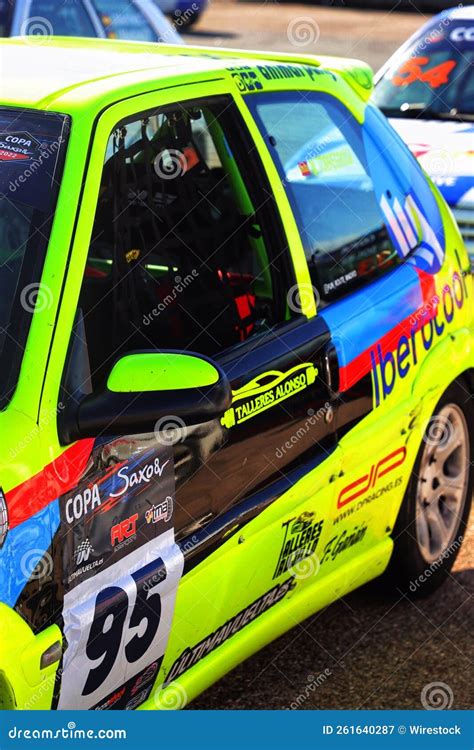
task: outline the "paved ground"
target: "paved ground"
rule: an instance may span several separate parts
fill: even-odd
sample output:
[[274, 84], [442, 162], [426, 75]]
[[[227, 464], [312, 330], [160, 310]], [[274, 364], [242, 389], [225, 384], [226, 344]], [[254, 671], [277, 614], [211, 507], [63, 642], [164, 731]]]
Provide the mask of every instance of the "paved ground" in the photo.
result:
[[399, 12], [327, 7], [310, 4], [283, 3], [272, 0], [243, 2], [234, 0], [211, 0], [211, 6], [189, 33], [184, 35], [189, 44], [289, 51], [301, 53], [342, 55], [364, 59], [377, 69], [401, 43], [430, 17], [417, 11], [409, 12]]
[[[195, 701], [190, 708], [226, 709], [279, 708], [421, 708], [421, 693], [425, 687], [441, 681], [446, 687], [428, 689], [428, 698], [452, 701], [452, 708], [469, 708], [473, 703], [472, 644], [474, 573], [474, 520], [451, 578], [438, 593], [426, 599], [411, 602], [406, 599], [383, 597], [369, 586], [345, 598], [295, 628], [246, 662]], [[269, 2], [234, 2], [214, 0], [210, 9], [186, 38], [189, 43], [209, 45], [331, 54], [360, 57], [376, 68], [427, 18], [419, 13], [394, 13]]]

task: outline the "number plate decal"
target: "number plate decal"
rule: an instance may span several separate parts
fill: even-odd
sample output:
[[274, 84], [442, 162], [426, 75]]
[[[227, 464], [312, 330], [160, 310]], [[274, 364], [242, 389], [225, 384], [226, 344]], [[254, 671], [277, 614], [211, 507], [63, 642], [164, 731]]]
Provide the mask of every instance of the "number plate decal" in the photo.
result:
[[139, 450], [105, 472], [98, 462], [80, 487], [61, 499], [64, 602], [63, 610], [64, 634], [67, 644], [63, 659], [58, 709], [83, 709], [134, 708], [149, 697], [166, 649], [174, 612], [175, 598], [184, 565], [183, 553], [175, 542], [173, 525], [174, 481], [173, 459], [169, 452]]

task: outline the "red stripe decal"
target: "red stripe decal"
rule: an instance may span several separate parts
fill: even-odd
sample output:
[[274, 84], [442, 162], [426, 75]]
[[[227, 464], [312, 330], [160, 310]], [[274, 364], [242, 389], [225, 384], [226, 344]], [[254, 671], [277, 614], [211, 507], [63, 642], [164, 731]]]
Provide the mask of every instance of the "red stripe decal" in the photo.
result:
[[[420, 308], [414, 311], [385, 334], [368, 348], [346, 365], [340, 368], [340, 391], [345, 392], [372, 369], [370, 353], [376, 346], [380, 345], [383, 354], [394, 350], [403, 335], [410, 336], [413, 329], [417, 330], [436, 316], [438, 307], [434, 300], [436, 296], [435, 284], [433, 276], [417, 268], [420, 282], [422, 301]], [[430, 306], [423, 312], [425, 306]]]
[[79, 441], [63, 452], [59, 457], [49, 464], [41, 471], [5, 494], [8, 509], [10, 529], [17, 526], [45, 508], [48, 504], [78, 484], [86, 468], [94, 442], [94, 438]]

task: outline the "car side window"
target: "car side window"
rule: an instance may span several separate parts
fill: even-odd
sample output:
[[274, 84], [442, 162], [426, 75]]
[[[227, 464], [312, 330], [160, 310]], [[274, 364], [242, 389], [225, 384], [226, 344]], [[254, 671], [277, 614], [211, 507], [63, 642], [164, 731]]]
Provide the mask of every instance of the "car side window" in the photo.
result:
[[128, 39], [138, 41], [156, 41], [156, 35], [154, 31], [147, 20], [137, 7], [129, 0], [92, 0], [98, 12], [106, 34], [108, 38]]
[[361, 128], [347, 109], [333, 97], [315, 92], [287, 92], [248, 96], [247, 101], [268, 144], [294, 212], [301, 236], [313, 283], [323, 306], [398, 265], [402, 260], [390, 238], [371, 177]]
[[283, 286], [285, 249], [283, 236], [274, 231], [279, 222], [263, 172], [248, 155], [250, 147], [245, 138], [236, 140], [238, 111], [226, 96], [203, 102], [178, 104], [120, 123], [111, 135], [107, 149], [89, 254], [80, 299], [94, 380], [102, 378], [118, 355], [137, 349], [187, 349], [210, 356], [253, 337], [264, 334], [287, 318], [286, 290]]
[[59, 3], [54, 0], [32, 0], [29, 11], [29, 17], [46, 18], [52, 25], [54, 35], [95, 37], [97, 34], [92, 22], [81, 0], [67, 0], [67, 2]]

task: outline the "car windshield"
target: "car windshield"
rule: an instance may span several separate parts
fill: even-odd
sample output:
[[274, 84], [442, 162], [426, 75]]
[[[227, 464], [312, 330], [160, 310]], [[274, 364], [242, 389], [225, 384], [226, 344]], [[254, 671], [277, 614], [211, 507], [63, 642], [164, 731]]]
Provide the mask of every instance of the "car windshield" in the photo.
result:
[[53, 217], [68, 128], [68, 118], [62, 115], [24, 110], [0, 109], [0, 358], [2, 373], [0, 381], [0, 404], [4, 405], [15, 386], [31, 316], [35, 309], [50, 304], [50, 291], [40, 286], [39, 282]]
[[156, 41], [156, 35], [153, 29], [147, 20], [137, 7], [129, 0], [94, 0], [94, 4], [98, 12], [108, 38], [113, 38], [126, 39], [138, 41]]
[[376, 104], [387, 114], [391, 115], [423, 117], [427, 118], [469, 116], [474, 115], [474, 21], [468, 21], [459, 17], [450, 17], [440, 21], [419, 38], [400, 55], [396, 55], [377, 85], [373, 97]]

